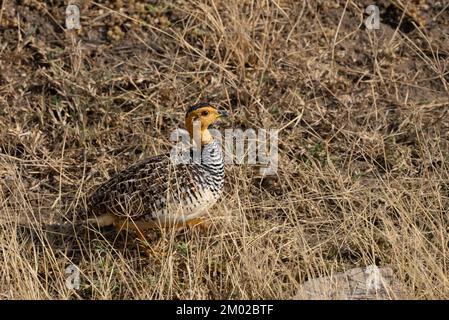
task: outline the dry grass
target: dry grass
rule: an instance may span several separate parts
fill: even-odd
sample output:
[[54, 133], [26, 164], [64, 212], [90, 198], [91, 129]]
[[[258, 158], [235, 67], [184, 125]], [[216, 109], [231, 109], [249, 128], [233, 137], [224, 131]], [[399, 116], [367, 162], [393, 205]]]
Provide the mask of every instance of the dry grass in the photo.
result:
[[[307, 279], [372, 264], [391, 267], [413, 299], [444, 299], [449, 297], [448, 223], [449, 189], [449, 98], [449, 11], [434, 1], [409, 1], [407, 15], [396, 9], [404, 4], [399, 1], [377, 1], [385, 18], [379, 31], [365, 30], [363, 10], [371, 1], [249, 1], [190, 0], [169, 2], [157, 1], [80, 1], [83, 29], [78, 34], [64, 33], [64, 1], [5, 0], [0, 7], [0, 129], [0, 299], [90, 298], [95, 299], [210, 299], [290, 299]], [[115, 234], [79, 235], [55, 248], [47, 239], [42, 227], [68, 217], [91, 189], [134, 161], [170, 150], [169, 133], [180, 125], [187, 105], [209, 99], [226, 107], [232, 114], [228, 127], [280, 129], [279, 173], [274, 177], [261, 179], [251, 166], [227, 166], [226, 194], [211, 214], [218, 219], [208, 233], [165, 234], [150, 241], [161, 253], [152, 257], [144, 257], [123, 234], [115, 241]], [[73, 262], [81, 271], [81, 290], [67, 289], [65, 268]], [[18, 231], [22, 224], [34, 226], [33, 242]], [[427, 26], [413, 27], [413, 19], [418, 15], [429, 20]]]

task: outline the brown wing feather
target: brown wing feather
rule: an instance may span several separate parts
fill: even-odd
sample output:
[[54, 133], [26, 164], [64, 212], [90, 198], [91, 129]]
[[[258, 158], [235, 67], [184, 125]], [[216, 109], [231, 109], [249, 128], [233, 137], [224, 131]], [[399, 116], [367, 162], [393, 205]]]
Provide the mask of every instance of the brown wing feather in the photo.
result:
[[[171, 160], [169, 154], [166, 154], [146, 159], [131, 166], [117, 174], [94, 191], [88, 200], [89, 216], [97, 216], [107, 213], [112, 213], [118, 216], [128, 216], [134, 219], [143, 218], [148, 221], [161, 215], [167, 214], [167, 203], [174, 202], [188, 207], [195, 196], [196, 191], [201, 187], [201, 175], [199, 174], [201, 170], [196, 164], [174, 164]], [[200, 173], [204, 176], [204, 171]]]

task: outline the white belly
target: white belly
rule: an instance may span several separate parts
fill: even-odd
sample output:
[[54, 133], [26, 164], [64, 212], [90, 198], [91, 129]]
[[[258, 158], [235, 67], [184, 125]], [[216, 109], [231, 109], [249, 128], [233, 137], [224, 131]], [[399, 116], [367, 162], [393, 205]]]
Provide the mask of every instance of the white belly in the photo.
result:
[[192, 198], [187, 198], [180, 202], [170, 201], [167, 205], [166, 209], [162, 210], [156, 215], [156, 219], [163, 224], [184, 223], [207, 214], [208, 209], [216, 203], [218, 199], [218, 196], [213, 194], [208, 188], [200, 193], [197, 197], [198, 199], [194, 201], [189, 200]]

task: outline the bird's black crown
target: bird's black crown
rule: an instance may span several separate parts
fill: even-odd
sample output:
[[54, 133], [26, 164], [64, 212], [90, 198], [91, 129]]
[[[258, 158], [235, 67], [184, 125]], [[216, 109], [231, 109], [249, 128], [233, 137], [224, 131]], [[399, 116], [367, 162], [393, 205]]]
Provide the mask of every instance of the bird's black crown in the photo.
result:
[[202, 102], [197, 104], [196, 104], [192, 106], [191, 106], [187, 109], [186, 116], [193, 111], [197, 110], [197, 109], [205, 107], [212, 106], [210, 103], [206, 102]]

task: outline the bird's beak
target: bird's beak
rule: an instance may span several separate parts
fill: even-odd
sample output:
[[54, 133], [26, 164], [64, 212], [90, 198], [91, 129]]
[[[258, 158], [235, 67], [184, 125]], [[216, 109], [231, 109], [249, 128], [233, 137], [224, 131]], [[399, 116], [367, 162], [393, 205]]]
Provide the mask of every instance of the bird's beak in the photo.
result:
[[222, 117], [228, 117], [229, 115], [227, 111], [225, 110], [220, 109], [219, 111], [218, 109], [218, 112], [221, 118]]

